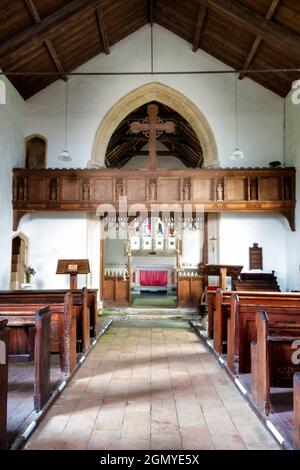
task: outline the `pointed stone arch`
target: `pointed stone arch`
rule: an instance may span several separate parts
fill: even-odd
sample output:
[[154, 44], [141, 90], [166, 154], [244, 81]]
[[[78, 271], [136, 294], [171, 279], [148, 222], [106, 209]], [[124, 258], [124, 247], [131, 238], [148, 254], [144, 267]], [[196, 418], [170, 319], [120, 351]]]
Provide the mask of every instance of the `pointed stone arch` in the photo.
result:
[[113, 105], [104, 117], [97, 130], [94, 139], [91, 159], [88, 163], [88, 168], [103, 168], [105, 165], [105, 157], [108, 144], [112, 135], [121, 122], [131, 113], [148, 102], [157, 101], [171, 108], [181, 114], [189, 123], [195, 132], [198, 138], [202, 148], [203, 154], [204, 167], [218, 167], [219, 163], [217, 147], [216, 141], [210, 125], [204, 115], [196, 105], [189, 99], [181, 93], [170, 87], [157, 82], [153, 82], [142, 86], [130, 92]]

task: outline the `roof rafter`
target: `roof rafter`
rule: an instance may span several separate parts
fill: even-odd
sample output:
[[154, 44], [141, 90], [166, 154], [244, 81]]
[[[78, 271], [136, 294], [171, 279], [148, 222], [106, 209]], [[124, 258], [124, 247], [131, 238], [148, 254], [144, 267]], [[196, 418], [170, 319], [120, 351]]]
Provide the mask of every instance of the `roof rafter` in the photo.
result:
[[300, 62], [300, 36], [284, 27], [271, 22], [271, 21], [260, 15], [251, 9], [241, 4], [235, 0], [201, 0], [207, 2], [208, 7], [217, 12], [222, 12], [239, 24], [246, 30], [256, 36], [260, 36], [265, 41], [291, 54], [292, 53]]
[[71, 0], [70, 2], [45, 18], [38, 23], [27, 28], [21, 32], [15, 35], [1, 44], [0, 45], [0, 58], [12, 51], [24, 46], [29, 42], [37, 40], [44, 40], [48, 38], [49, 34], [59, 27], [72, 16], [77, 15], [88, 7], [98, 6], [100, 0]]
[[[255, 39], [242, 68], [244, 69], [242, 70], [247, 70], [251, 65], [257, 52], [262, 41], [262, 40], [261, 36], [257, 36]], [[270, 6], [266, 15], [266, 20], [271, 20], [281, 0], [272, 0], [272, 2]], [[239, 79], [243, 79], [246, 75], [244, 72], [239, 75]]]
[[[44, 43], [47, 50], [57, 70], [60, 74], [61, 78], [65, 81], [68, 79], [65, 73], [64, 67], [63, 66], [56, 52], [52, 42], [50, 39], [45, 39]], [[29, 12], [34, 20], [36, 24], [38, 24], [42, 21], [40, 17], [36, 7], [33, 0], [25, 0], [25, 2]]]
[[205, 20], [207, 11], [206, 1], [200, 3], [198, 16], [197, 20], [195, 33], [193, 45], [193, 52], [197, 52], [200, 46], [204, 29]]
[[95, 14], [96, 12], [97, 25], [101, 42], [102, 45], [106, 55], [110, 55], [110, 50], [108, 37], [105, 25], [103, 18], [102, 5], [100, 4], [96, 7]]

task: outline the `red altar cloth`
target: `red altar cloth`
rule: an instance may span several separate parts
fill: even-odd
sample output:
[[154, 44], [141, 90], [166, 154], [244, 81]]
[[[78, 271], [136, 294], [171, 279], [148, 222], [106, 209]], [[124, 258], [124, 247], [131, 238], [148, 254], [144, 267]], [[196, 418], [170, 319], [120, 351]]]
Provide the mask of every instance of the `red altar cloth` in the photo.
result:
[[140, 271], [140, 285], [145, 286], [167, 286], [168, 282], [168, 272], [166, 271]]

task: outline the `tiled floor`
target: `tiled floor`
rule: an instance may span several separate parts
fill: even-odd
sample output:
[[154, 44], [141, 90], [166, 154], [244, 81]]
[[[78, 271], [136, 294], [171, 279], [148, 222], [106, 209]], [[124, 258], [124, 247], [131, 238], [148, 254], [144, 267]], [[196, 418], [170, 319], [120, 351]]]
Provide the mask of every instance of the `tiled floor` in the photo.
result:
[[276, 449], [277, 445], [241, 396], [213, 356], [206, 349], [193, 332], [185, 328], [110, 328], [87, 359], [27, 444], [26, 449], [144, 449], [202, 450], [207, 449]]

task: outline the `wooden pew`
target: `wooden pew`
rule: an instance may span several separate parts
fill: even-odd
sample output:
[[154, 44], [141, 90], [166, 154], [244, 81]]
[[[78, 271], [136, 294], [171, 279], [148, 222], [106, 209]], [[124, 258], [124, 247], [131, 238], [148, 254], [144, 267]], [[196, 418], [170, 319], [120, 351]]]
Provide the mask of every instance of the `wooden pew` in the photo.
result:
[[[59, 352], [59, 342], [58, 317], [55, 313], [57, 310], [64, 309], [64, 304], [65, 296], [68, 291], [38, 291], [23, 290], [19, 291], [0, 291], [0, 314], [7, 307], [18, 310], [23, 309], [25, 311], [30, 308], [34, 310], [49, 305], [51, 312], [53, 313], [51, 327], [52, 331], [51, 338], [51, 352]], [[90, 331], [91, 309], [97, 313], [96, 303], [92, 299], [93, 293], [89, 294], [86, 288], [79, 291], [73, 291], [73, 308], [76, 308], [77, 316], [77, 326], [78, 340], [81, 352], [86, 352], [90, 345]], [[19, 331], [19, 336], [25, 335], [30, 336], [30, 330], [28, 326], [28, 331]], [[12, 333], [16, 337], [16, 330]], [[16, 342], [18, 338], [14, 338]]]
[[[51, 315], [51, 337], [53, 333], [52, 327], [54, 322], [57, 332], [58, 348], [53, 351], [51, 342], [51, 352], [59, 352], [61, 371], [66, 374], [70, 374], [76, 366], [77, 358], [77, 322], [82, 310], [82, 306], [73, 306], [73, 296], [70, 292], [65, 295], [65, 299], [63, 304], [49, 307]], [[5, 304], [7, 305], [0, 305], [0, 320], [4, 319], [8, 320], [8, 324], [11, 328], [11, 336], [13, 340], [9, 342], [9, 355], [14, 360], [31, 360], [35, 359], [32, 351], [36, 350], [34, 345], [35, 339], [35, 331], [36, 311], [44, 307], [44, 305], [32, 304], [23, 305], [19, 304], [15, 305]], [[30, 334], [24, 333], [24, 326], [26, 331], [30, 331]]]
[[256, 404], [260, 410], [268, 414], [272, 411], [270, 387], [276, 387], [291, 388], [293, 385], [293, 376], [295, 372], [300, 372], [300, 364], [294, 363], [293, 358], [295, 340], [300, 340], [300, 316], [298, 323], [280, 322], [270, 323], [267, 312], [261, 311], [256, 314], [255, 320], [257, 335], [257, 339], [251, 343], [251, 393]]
[[[50, 306], [58, 304], [63, 304], [65, 295], [70, 290], [62, 289], [57, 290], [22, 290], [0, 291], [0, 304], [9, 302], [10, 297], [14, 299], [11, 303], [37, 303], [45, 306], [49, 305]], [[87, 289], [87, 304], [90, 316], [90, 336], [93, 338], [97, 336], [99, 332], [97, 306], [97, 289]], [[82, 305], [83, 289], [79, 289], [77, 290], [72, 290], [74, 305]]]
[[300, 373], [296, 372], [294, 375], [294, 386], [293, 390], [294, 402], [294, 444], [295, 448], [299, 450], [300, 448]]
[[36, 311], [35, 316], [35, 371], [34, 394], [34, 408], [39, 412], [47, 402], [50, 397], [51, 392], [50, 387], [50, 380], [51, 358], [50, 348], [51, 342], [51, 313], [49, 307], [44, 307], [44, 308]]
[[[214, 341], [214, 349], [218, 354], [222, 354], [226, 353], [227, 337], [227, 320], [230, 315], [230, 311], [231, 295], [237, 292], [229, 291], [222, 291], [219, 287], [215, 293], [210, 293], [209, 297], [210, 301], [209, 306], [209, 314], [211, 318], [210, 324], [212, 325], [211, 332], [211, 336]], [[256, 298], [260, 302], [264, 299], [268, 300], [275, 298], [295, 298], [295, 294], [285, 293], [263, 292], [246, 291], [244, 292], [238, 292], [239, 298], [248, 298], [250, 303], [257, 303]], [[296, 297], [300, 298], [299, 293]]]
[[7, 449], [7, 404], [8, 382], [8, 349], [10, 329], [7, 326], [7, 320], [0, 320], [0, 450], [4, 450]]
[[241, 273], [238, 280], [233, 280], [232, 290], [239, 291], [262, 291], [266, 292], [267, 291], [280, 292], [280, 288], [277, 282], [277, 277], [275, 277], [274, 272], [270, 273]]
[[232, 293], [230, 303], [230, 315], [228, 319], [227, 332], [227, 364], [230, 370], [235, 373], [235, 356], [237, 356], [239, 364], [239, 373], [249, 373], [251, 369], [251, 342], [256, 340], [256, 330], [255, 321], [256, 313], [261, 310], [267, 311], [271, 321], [294, 322], [300, 321], [300, 299], [299, 294], [293, 294], [273, 293], [270, 297], [265, 296], [259, 297], [258, 295], [250, 297], [242, 296]]

